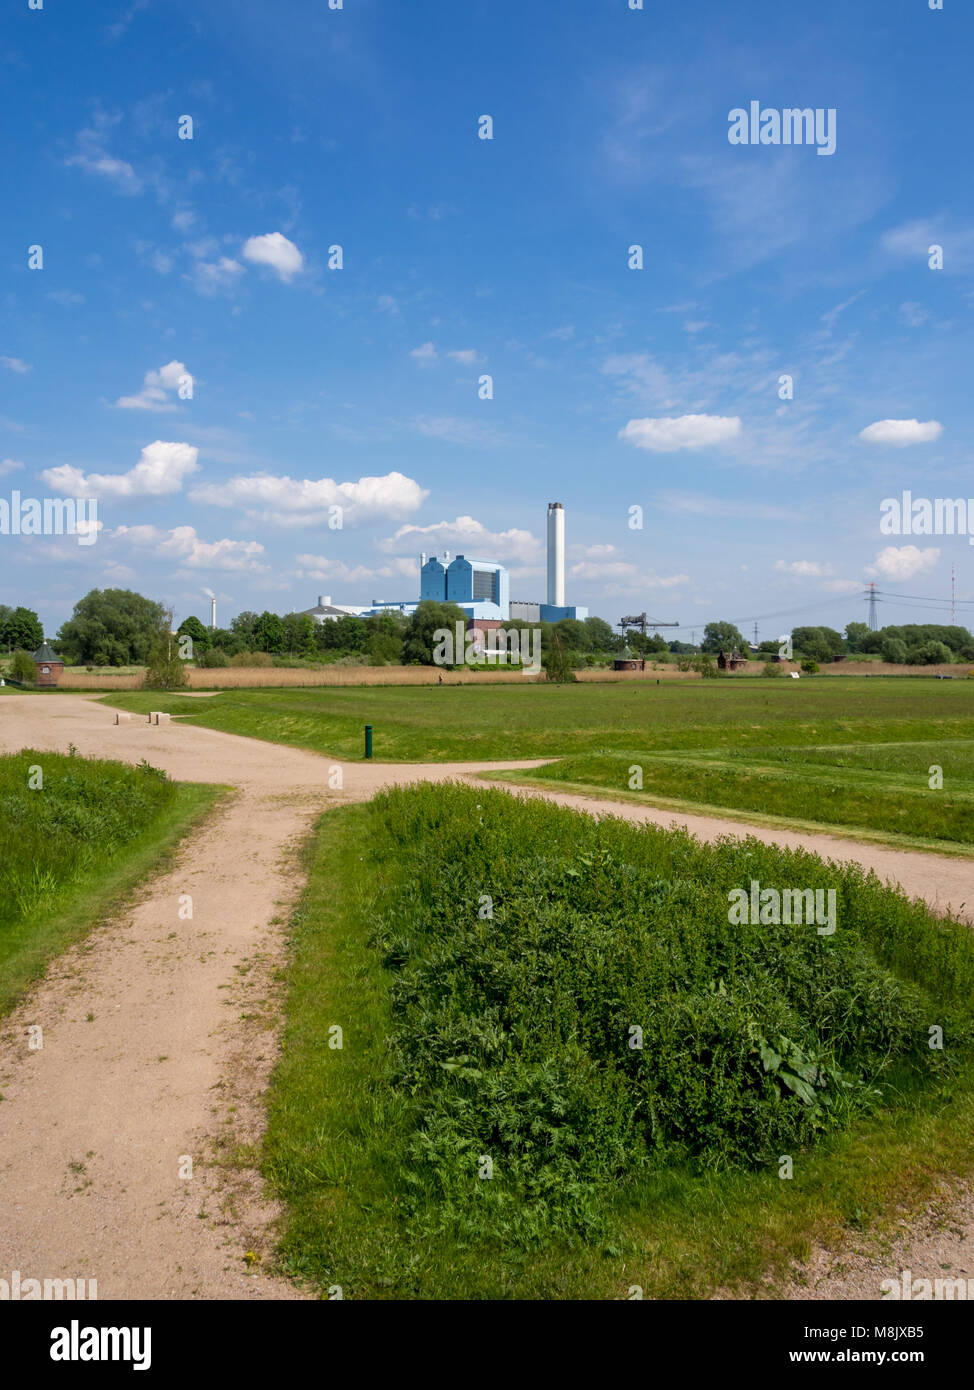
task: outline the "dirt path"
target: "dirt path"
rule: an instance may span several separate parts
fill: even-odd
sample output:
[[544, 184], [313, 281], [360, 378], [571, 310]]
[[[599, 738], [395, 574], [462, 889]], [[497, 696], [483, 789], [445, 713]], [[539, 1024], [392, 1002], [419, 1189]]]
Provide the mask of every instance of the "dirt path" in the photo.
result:
[[[234, 793], [179, 852], [171, 868], [151, 879], [133, 911], [102, 925], [56, 961], [30, 999], [0, 1026], [0, 1279], [17, 1269], [23, 1278], [95, 1278], [100, 1298], [300, 1298], [300, 1292], [262, 1271], [274, 1210], [262, 1200], [260, 1180], [240, 1149], [261, 1135], [260, 1102], [276, 1053], [276, 972], [284, 947], [284, 922], [302, 884], [294, 853], [316, 816], [331, 804], [367, 798], [385, 785], [468, 776], [481, 770], [537, 766], [539, 761], [425, 765], [341, 764], [303, 751], [177, 723], [156, 727], [137, 719], [114, 726], [114, 712], [81, 696], [5, 696], [0, 706], [0, 753], [33, 747], [152, 762], [179, 779], [233, 784]], [[593, 813], [610, 812], [632, 820], [685, 825], [703, 838], [739, 833], [872, 865], [940, 909], [965, 903], [974, 869], [962, 861], [756, 827], [556, 793], [551, 799]], [[42, 1050], [29, 1051], [27, 1029], [39, 1023], [44, 1029]], [[343, 791], [328, 790], [329, 768], [343, 768]], [[180, 896], [192, 895], [193, 921], [178, 918]], [[961, 1237], [973, 1231], [968, 1205]], [[913, 1275], [920, 1278], [924, 1262], [914, 1256]]]

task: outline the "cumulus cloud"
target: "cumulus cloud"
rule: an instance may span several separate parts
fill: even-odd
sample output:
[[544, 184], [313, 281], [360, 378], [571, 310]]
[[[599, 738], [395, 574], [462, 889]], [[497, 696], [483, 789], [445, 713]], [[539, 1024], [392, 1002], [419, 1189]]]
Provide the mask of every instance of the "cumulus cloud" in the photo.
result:
[[42, 477], [45, 483], [60, 494], [78, 497], [123, 498], [162, 496], [179, 492], [186, 477], [197, 471], [198, 449], [186, 443], [156, 441], [142, 449], [139, 462], [128, 472], [121, 474], [85, 474], [78, 468], [66, 464], [42, 471]]
[[685, 449], [693, 450], [724, 443], [738, 437], [742, 431], [740, 418], [690, 414], [677, 417], [651, 417], [630, 420], [619, 432], [619, 438], [640, 448], [655, 452], [673, 452]]
[[410, 351], [410, 356], [422, 365], [430, 365], [438, 359], [438, 354], [433, 342], [429, 341]]
[[145, 376], [142, 390], [135, 396], [120, 397], [116, 402], [116, 407], [123, 409], [138, 409], [162, 412], [177, 410], [176, 405], [169, 401], [168, 394], [178, 389], [181, 381], [185, 378], [191, 379], [184, 364], [174, 360], [160, 368], [148, 371]]
[[499, 533], [493, 532], [471, 516], [460, 516], [451, 521], [444, 521], [424, 526], [409, 524], [400, 527], [392, 537], [379, 542], [379, 549], [388, 553], [412, 550], [440, 551], [445, 548], [458, 553], [485, 559], [514, 560], [527, 564], [543, 557], [544, 549], [542, 541], [527, 530], [514, 528]]
[[900, 547], [886, 547], [877, 554], [874, 565], [867, 567], [865, 572], [893, 581], [907, 581], [919, 575], [927, 574], [935, 568], [941, 553], [940, 548], [932, 547], [921, 549], [911, 544]]
[[23, 470], [24, 466], [22, 462], [8, 458], [0, 459], [0, 477], [15, 471]]
[[429, 494], [413, 480], [396, 471], [377, 477], [363, 477], [355, 482], [337, 482], [333, 479], [303, 480], [263, 472], [245, 476], [235, 476], [223, 483], [198, 485], [189, 494], [191, 501], [225, 507], [238, 507], [252, 516], [284, 526], [299, 527], [321, 524], [329, 519], [329, 508], [337, 505], [343, 508], [343, 526], [377, 518], [394, 519], [414, 512]]
[[270, 568], [259, 561], [265, 550], [259, 542], [224, 539], [212, 542], [201, 541], [193, 527], [186, 525], [167, 530], [161, 530], [151, 525], [127, 526], [121, 525], [112, 532], [113, 539], [125, 541], [140, 549], [152, 549], [160, 558], [178, 561], [179, 565], [191, 569], [212, 569], [242, 571], [262, 571]]
[[227, 257], [222, 257], [216, 262], [199, 261], [193, 268], [192, 272], [185, 277], [194, 285], [198, 292], [206, 296], [212, 296], [230, 291], [239, 282], [239, 277], [245, 273], [245, 268], [237, 261]]
[[900, 420], [886, 419], [872, 424], [860, 431], [859, 438], [869, 443], [894, 447], [903, 447], [913, 444], [935, 441], [942, 434], [942, 425], [936, 421], [920, 422], [915, 419]]
[[31, 370], [30, 366], [21, 359], [4, 355], [0, 355], [0, 366], [19, 374], [24, 374]]
[[458, 350], [448, 351], [446, 355], [451, 359], [464, 365], [471, 365], [476, 364], [479, 360], [479, 353], [474, 349]]
[[832, 568], [829, 564], [824, 565], [814, 561], [800, 560], [789, 562], [778, 560], [774, 565], [775, 570], [787, 573], [797, 577], [822, 578], [832, 573]]
[[268, 234], [249, 238], [244, 244], [241, 253], [243, 259], [255, 264], [268, 266], [276, 272], [282, 280], [289, 281], [303, 269], [304, 259], [302, 254], [295, 244], [278, 231]]

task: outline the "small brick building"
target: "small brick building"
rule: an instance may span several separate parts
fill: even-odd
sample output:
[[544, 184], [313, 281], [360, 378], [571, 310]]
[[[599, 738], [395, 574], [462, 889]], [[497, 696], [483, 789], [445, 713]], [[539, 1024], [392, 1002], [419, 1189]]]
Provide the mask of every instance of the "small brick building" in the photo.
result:
[[31, 655], [36, 667], [36, 683], [37, 687], [48, 686], [57, 686], [64, 664], [46, 641]]

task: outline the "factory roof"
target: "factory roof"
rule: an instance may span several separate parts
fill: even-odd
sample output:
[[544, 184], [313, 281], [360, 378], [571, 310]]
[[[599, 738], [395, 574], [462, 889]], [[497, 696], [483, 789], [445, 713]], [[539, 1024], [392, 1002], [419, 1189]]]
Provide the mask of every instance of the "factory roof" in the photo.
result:
[[348, 616], [348, 609], [328, 604], [319, 604], [307, 610], [301, 610], [301, 615], [313, 616], [316, 615], [329, 615]]

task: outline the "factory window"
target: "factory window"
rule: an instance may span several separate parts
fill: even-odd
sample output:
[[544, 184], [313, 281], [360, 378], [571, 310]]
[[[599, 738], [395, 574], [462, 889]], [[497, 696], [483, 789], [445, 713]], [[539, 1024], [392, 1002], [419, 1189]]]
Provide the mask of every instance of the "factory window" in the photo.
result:
[[496, 602], [496, 571], [481, 571], [474, 571], [473, 580], [473, 600], [480, 601]]

